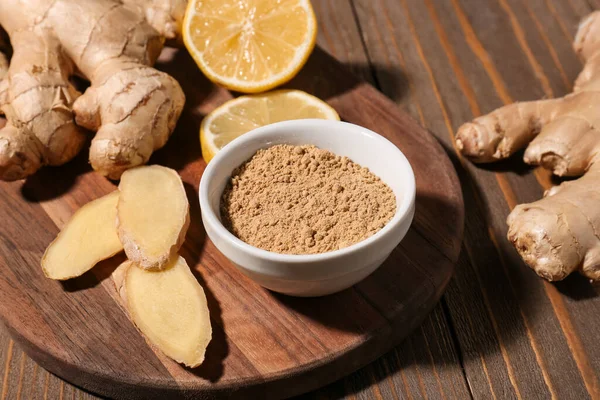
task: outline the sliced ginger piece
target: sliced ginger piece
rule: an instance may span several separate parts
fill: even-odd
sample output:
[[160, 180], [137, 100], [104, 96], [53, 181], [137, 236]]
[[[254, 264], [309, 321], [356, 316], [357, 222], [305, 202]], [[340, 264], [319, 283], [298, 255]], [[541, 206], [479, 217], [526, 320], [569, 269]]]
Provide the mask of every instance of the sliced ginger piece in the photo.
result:
[[203, 362], [206, 348], [211, 339], [212, 331], [206, 297], [202, 288], [191, 272], [185, 260], [178, 255], [164, 270], [158, 271], [145, 270], [136, 266], [133, 262], [126, 261], [114, 272], [113, 277], [117, 290], [133, 322], [150, 343], [154, 345], [170, 358], [189, 367], [197, 367]]
[[181, 179], [175, 170], [161, 166], [154, 165], [135, 168], [123, 173], [119, 187], [120, 193], [117, 207], [118, 223], [118, 234], [128, 258], [143, 268], [156, 270], [164, 268], [171, 258], [175, 256], [184, 240], [189, 224], [189, 206], [185, 190]]
[[117, 204], [120, 192], [115, 191], [86, 204], [76, 212], [55, 239], [48, 247], [42, 259], [41, 264], [44, 273], [49, 279], [64, 280], [76, 277], [81, 275], [89, 270], [100, 261], [109, 258], [124, 249], [117, 235], [116, 226]]

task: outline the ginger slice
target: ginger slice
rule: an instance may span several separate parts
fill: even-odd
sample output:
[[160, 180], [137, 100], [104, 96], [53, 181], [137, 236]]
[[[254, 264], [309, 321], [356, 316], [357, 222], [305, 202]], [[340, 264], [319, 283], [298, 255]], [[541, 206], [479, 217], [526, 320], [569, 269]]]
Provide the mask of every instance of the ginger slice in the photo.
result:
[[189, 225], [189, 205], [183, 184], [177, 172], [165, 167], [155, 165], [135, 168], [127, 171], [123, 174], [119, 187], [120, 195], [117, 207], [118, 220], [117, 225], [118, 234], [128, 258], [143, 268], [156, 270], [164, 268], [175, 255], [183, 242]]
[[172, 261], [164, 270], [155, 271], [140, 269], [131, 261], [124, 262], [112, 275], [118, 292], [133, 322], [150, 343], [154, 345], [170, 358], [189, 367], [197, 367], [203, 362], [206, 348], [211, 339], [212, 331], [206, 297], [202, 288], [191, 272], [185, 260], [179, 256]]
[[48, 247], [41, 261], [41, 265], [44, 273], [49, 279], [64, 280], [79, 276], [89, 270], [99, 261], [109, 258], [123, 250], [123, 247], [116, 231], [117, 204], [120, 192], [115, 191], [86, 204], [76, 212], [55, 239]]

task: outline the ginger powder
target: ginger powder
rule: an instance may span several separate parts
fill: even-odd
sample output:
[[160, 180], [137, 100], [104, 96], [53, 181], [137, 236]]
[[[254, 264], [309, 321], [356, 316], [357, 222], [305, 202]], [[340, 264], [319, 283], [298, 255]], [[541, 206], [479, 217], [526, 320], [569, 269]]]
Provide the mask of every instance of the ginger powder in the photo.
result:
[[348, 159], [311, 145], [294, 146], [290, 145], [277, 145], [260, 150], [251, 158], [232, 172], [232, 176], [222, 195], [220, 211], [223, 222], [227, 229], [244, 242], [256, 247], [270, 251], [289, 254], [315, 254], [341, 249], [366, 239], [384, 227], [394, 216], [396, 209], [396, 198], [390, 187], [367, 169]]

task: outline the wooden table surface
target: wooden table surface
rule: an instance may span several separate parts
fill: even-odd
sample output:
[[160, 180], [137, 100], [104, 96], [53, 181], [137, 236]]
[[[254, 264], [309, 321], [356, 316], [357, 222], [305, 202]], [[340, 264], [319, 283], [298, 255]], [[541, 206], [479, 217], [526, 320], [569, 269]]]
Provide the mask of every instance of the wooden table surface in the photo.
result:
[[[553, 181], [546, 172], [525, 168], [518, 159], [481, 169], [458, 157], [451, 144], [455, 130], [464, 122], [511, 101], [559, 96], [569, 92], [582, 65], [570, 47], [579, 21], [600, 3], [582, 0], [312, 0], [320, 25], [318, 41], [321, 46], [408, 111], [436, 135], [451, 156], [461, 180], [466, 210], [465, 238], [456, 273], [439, 305], [404, 343], [374, 363], [348, 377], [304, 397], [330, 398], [487, 399], [521, 398], [600, 399], [600, 288], [575, 275], [556, 285], [542, 281], [524, 265], [506, 239], [505, 217], [516, 204], [536, 200]], [[97, 398], [68, 384], [38, 366], [0, 329], [0, 400], [26, 398], [68, 399]]]

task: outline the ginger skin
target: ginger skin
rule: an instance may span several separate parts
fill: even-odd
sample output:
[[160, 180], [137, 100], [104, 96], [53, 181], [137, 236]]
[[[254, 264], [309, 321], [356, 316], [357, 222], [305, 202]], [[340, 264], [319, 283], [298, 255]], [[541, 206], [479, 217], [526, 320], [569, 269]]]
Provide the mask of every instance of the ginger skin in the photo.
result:
[[[8, 53], [10, 50], [7, 39], [7, 36], [3, 29], [0, 26], [0, 82], [2, 81], [7, 72], [9, 63], [8, 62]], [[0, 131], [6, 124], [6, 119], [0, 115]]]
[[10, 49], [7, 39], [8, 39], [6, 34], [0, 26], [0, 81], [3, 79], [8, 69], [9, 62], [8, 61], [8, 53]]
[[[83, 128], [97, 132], [90, 149], [90, 163], [94, 169], [112, 179], [118, 179], [124, 170], [147, 162], [152, 152], [165, 144], [173, 130], [186, 100], [179, 85], [171, 76], [152, 68], [167, 38], [175, 38], [185, 0], [3, 0], [0, 4], [0, 24], [8, 33], [14, 53], [7, 71], [2, 79], [3, 59], [0, 55], [0, 113], [6, 117], [6, 126], [0, 128], [0, 180], [24, 179], [44, 165], [60, 165], [72, 159], [86, 142]], [[68, 79], [76, 73], [90, 79], [91, 85], [82, 96]]]
[[600, 116], [598, 112], [600, 105], [600, 12], [593, 12], [580, 24], [574, 44], [575, 51], [585, 60], [585, 66], [575, 82], [573, 93], [561, 98], [517, 103], [500, 108], [459, 127], [456, 138], [456, 147], [466, 156], [477, 162], [491, 162], [505, 158], [527, 145], [523, 160], [528, 164], [544, 166], [558, 176], [583, 176], [576, 180], [563, 183], [547, 191], [543, 199], [532, 203], [517, 206], [508, 217], [508, 237], [526, 263], [540, 276], [550, 281], [561, 280], [576, 270], [592, 280], [600, 280], [600, 157]]

